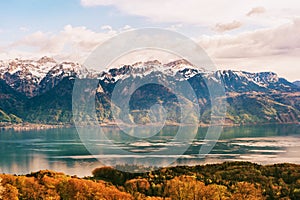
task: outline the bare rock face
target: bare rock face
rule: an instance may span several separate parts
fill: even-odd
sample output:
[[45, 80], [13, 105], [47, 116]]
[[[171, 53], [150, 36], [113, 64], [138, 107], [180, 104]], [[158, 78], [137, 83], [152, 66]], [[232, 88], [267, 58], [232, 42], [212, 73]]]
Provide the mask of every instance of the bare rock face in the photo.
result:
[[79, 76], [81, 67], [79, 64], [70, 62], [63, 62], [61, 63], [56, 65], [52, 68], [49, 71], [46, 75], [41, 81], [39, 85], [39, 93], [42, 94], [56, 86], [63, 78], [68, 77], [75, 77]]

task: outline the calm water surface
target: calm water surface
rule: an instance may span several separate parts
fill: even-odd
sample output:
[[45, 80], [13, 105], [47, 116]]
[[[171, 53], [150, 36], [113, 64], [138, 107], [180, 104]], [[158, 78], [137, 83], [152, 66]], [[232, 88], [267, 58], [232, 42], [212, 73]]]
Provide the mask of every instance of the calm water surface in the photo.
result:
[[[159, 134], [143, 139], [139, 139], [123, 133], [119, 130], [115, 128], [103, 128], [108, 137], [104, 139], [92, 131], [88, 133], [86, 138], [80, 138], [75, 128], [67, 128], [32, 131], [28, 131], [16, 132], [11, 130], [0, 132], [0, 173], [21, 174], [25, 174], [43, 169], [48, 169], [65, 172], [66, 174], [82, 176], [90, 175], [93, 169], [106, 163], [117, 164], [129, 162], [134, 163], [137, 161], [146, 165], [154, 165], [158, 164], [162, 166], [167, 165], [172, 161], [172, 165], [190, 165], [210, 163], [216, 163], [226, 161], [249, 161], [264, 164], [269, 164], [287, 162], [300, 164], [300, 125], [266, 125], [262, 126], [225, 127], [219, 139], [209, 154], [205, 156], [198, 153], [203, 145], [207, 145], [209, 141], [204, 140], [207, 128], [199, 128], [195, 137], [191, 140], [182, 140], [182, 142], [176, 142], [172, 141], [179, 127], [165, 127]], [[179, 150], [183, 145], [187, 145], [187, 149], [182, 156]], [[172, 151], [165, 154], [155, 153], [165, 149], [172, 149]], [[82, 141], [90, 146], [88, 151]], [[150, 156], [145, 156], [145, 153], [151, 153]], [[122, 149], [122, 154], [117, 150]], [[94, 155], [90, 154], [91, 149]]]

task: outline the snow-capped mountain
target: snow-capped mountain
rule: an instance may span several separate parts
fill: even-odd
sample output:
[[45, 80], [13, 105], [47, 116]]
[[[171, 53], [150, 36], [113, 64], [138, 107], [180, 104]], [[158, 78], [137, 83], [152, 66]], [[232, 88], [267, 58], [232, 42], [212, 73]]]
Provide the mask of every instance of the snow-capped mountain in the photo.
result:
[[143, 77], [147, 76], [151, 73], [156, 73], [157, 76], [171, 76], [176, 79], [176, 78], [180, 81], [186, 80], [190, 80], [194, 77], [200, 76], [206, 79], [218, 82], [222, 82], [227, 92], [248, 92], [255, 91], [259, 92], [276, 91], [296, 91], [298, 90], [295, 85], [287, 81], [286, 79], [278, 77], [277, 73], [271, 72], [266, 72], [252, 73], [243, 71], [223, 70], [212, 71], [208, 71], [202, 68], [197, 67], [185, 60], [179, 60], [164, 64], [163, 64], [156, 60], [152, 61], [144, 62], [139, 62], [132, 65], [125, 65], [119, 68], [112, 68], [102, 73], [99, 77], [99, 79], [104, 80], [108, 83], [116, 82], [119, 80], [123, 80], [129, 77]]
[[[242, 71], [220, 70], [212, 72], [195, 66], [185, 60], [179, 60], [168, 63], [162, 63], [156, 60], [138, 63], [111, 68], [104, 71], [88, 70], [79, 64], [71, 62], [58, 62], [50, 58], [44, 57], [39, 60], [22, 60], [18, 59], [6, 61], [0, 61], [0, 121], [16, 122], [25, 121], [43, 123], [72, 123], [72, 96], [74, 80], [76, 78], [88, 85], [91, 78], [98, 78], [100, 87], [90, 95], [96, 95], [97, 105], [96, 110], [100, 122], [109, 122], [113, 119], [111, 111], [111, 96], [117, 82], [130, 84], [137, 78], [150, 78], [159, 83], [164, 83], [165, 88], [157, 84], [149, 84], [137, 89], [130, 100], [130, 107], [133, 111], [128, 118], [137, 122], [145, 123], [150, 120], [147, 111], [153, 104], [162, 104], [169, 114], [167, 119], [171, 122], [177, 122], [178, 103], [173, 93], [166, 88], [179, 84], [183, 81], [188, 81], [195, 92], [197, 99], [185, 99], [188, 104], [199, 102], [202, 123], [210, 123], [210, 98], [207, 85], [216, 82], [223, 82], [226, 93], [228, 105], [226, 122], [238, 124], [245, 123], [300, 123], [300, 87], [292, 83], [272, 72], [251, 73]], [[120, 94], [127, 93], [124, 89]], [[121, 112], [122, 108], [116, 108]]]
[[31, 77], [35, 77], [37, 79], [34, 81], [38, 82], [48, 73], [50, 69], [54, 67], [57, 63], [53, 59], [46, 57], [44, 57], [36, 61], [32, 60], [22, 60], [18, 59], [5, 61], [1, 61], [0, 64], [0, 77], [4, 78], [3, 77], [4, 74], [8, 74], [12, 75], [17, 73], [22, 74], [24, 74], [20, 77], [24, 78], [27, 76], [33, 78]]
[[125, 65], [118, 68], [111, 68], [105, 71], [99, 75], [99, 79], [105, 80], [109, 82], [115, 82], [121, 79], [125, 79], [131, 76], [136, 77], [144, 77], [152, 73], [156, 73], [171, 76], [178, 76], [178, 78], [182, 78], [187, 79], [205, 71], [204, 69], [198, 68], [187, 61], [183, 59], [181, 59], [164, 64], [156, 60], [144, 62], [138, 62], [131, 65]]
[[33, 60], [22, 60], [18, 59], [5, 61], [0, 61], [0, 78], [4, 80], [9, 85], [16, 90], [24, 94], [29, 97], [35, 96], [42, 93], [58, 84], [64, 77], [71, 76], [75, 76], [78, 74], [81, 67], [79, 64], [68, 62], [57, 63], [53, 58], [43, 57], [37, 61]]
[[272, 72], [268, 72], [252, 73], [241, 71], [224, 70], [220, 70], [215, 72], [215, 76], [220, 80], [222, 80], [227, 91], [232, 92], [251, 92], [255, 91], [259, 92], [276, 91], [296, 91], [298, 90], [294, 85], [283, 78], [278, 77], [277, 73]]
[[226, 91], [231, 92], [246, 92], [253, 91], [264, 92], [273, 90], [284, 91], [295, 91], [295, 85], [282, 78], [279, 78], [276, 73], [270, 72], [252, 73], [240, 71], [224, 70], [220, 70], [215, 72], [207, 71], [205, 69], [197, 67], [183, 59], [174, 61], [167, 63], [162, 63], [157, 60], [142, 62], [138, 62], [131, 65], [125, 65], [118, 68], [111, 68], [105, 71], [100, 72], [89, 70], [89, 71], [77, 63], [69, 62], [64, 62], [58, 63], [53, 58], [44, 57], [36, 61], [32, 60], [22, 60], [18, 59], [6, 61], [0, 61], [0, 79], [2, 79], [11, 87], [29, 97], [38, 96], [36, 95], [42, 94], [55, 86], [65, 77], [81, 77], [96, 78], [103, 80], [107, 83], [114, 83], [119, 80], [123, 80], [129, 77], [144, 77], [154, 73], [158, 76], [168, 76], [176, 78], [180, 81], [192, 79], [195, 76], [200, 76], [207, 79], [218, 81], [222, 81], [224, 83]]
[[45, 77], [43, 77], [39, 85], [39, 93], [43, 93], [51, 89], [55, 86], [62, 81], [63, 78], [68, 77], [76, 77], [80, 75], [81, 73], [82, 66], [77, 63], [69, 62], [64, 62], [57, 64], [52, 68], [49, 70]]

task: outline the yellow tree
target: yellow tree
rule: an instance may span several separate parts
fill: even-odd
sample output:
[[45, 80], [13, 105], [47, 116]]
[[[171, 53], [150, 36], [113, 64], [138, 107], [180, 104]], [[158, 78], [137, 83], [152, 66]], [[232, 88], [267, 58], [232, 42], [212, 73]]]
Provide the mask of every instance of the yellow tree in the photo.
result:
[[245, 182], [238, 182], [234, 188], [234, 193], [231, 198], [231, 199], [236, 200], [241, 200], [239, 199], [248, 200], [258, 200], [265, 199], [262, 194], [262, 192], [260, 188], [256, 188], [253, 184]]

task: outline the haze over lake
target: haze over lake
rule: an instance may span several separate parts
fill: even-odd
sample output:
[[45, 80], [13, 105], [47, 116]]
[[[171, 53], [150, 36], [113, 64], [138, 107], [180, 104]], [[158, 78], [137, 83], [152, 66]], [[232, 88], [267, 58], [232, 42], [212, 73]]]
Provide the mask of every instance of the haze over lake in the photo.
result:
[[[75, 128], [66, 128], [18, 132], [11, 130], [0, 132], [0, 173], [21, 174], [25, 174], [43, 169], [48, 169], [65, 172], [65, 174], [83, 176], [91, 175], [91, 171], [95, 168], [107, 163], [112, 163], [119, 164], [128, 162], [133, 163], [143, 163], [147, 166], [156, 165], [142, 154], [152, 152], [151, 157], [162, 166], [166, 166], [173, 161], [172, 165], [190, 165], [223, 162], [224, 161], [249, 161], [264, 164], [268, 164], [288, 162], [300, 164], [300, 159], [298, 153], [300, 149], [300, 125], [263, 125], [261, 126], [247, 126], [225, 127], [219, 139], [211, 152], [207, 156], [199, 155], [199, 149], [210, 141], [204, 141], [207, 128], [199, 128], [196, 137], [192, 140], [184, 140], [181, 142], [172, 142], [172, 139], [176, 134], [178, 127], [174, 126], [165, 127], [161, 132], [154, 136], [144, 139], [137, 139], [122, 133], [118, 128], [104, 128], [106, 134], [109, 136], [107, 141], [100, 138], [97, 140], [91, 138], [99, 137], [94, 133], [90, 133], [90, 141], [84, 141], [89, 143], [93, 148], [97, 149], [98, 154], [92, 155], [86, 148], [82, 142]], [[166, 156], [160, 153], [156, 155], [155, 151], [171, 148], [179, 150], [185, 144], [188, 148], [182, 156], [177, 154], [176, 150]], [[124, 153], [120, 154], [116, 149], [123, 149]], [[112, 140], [114, 145], [109, 144]]]

